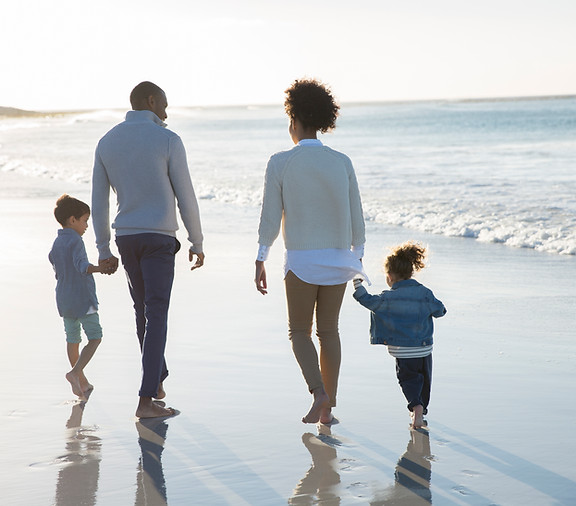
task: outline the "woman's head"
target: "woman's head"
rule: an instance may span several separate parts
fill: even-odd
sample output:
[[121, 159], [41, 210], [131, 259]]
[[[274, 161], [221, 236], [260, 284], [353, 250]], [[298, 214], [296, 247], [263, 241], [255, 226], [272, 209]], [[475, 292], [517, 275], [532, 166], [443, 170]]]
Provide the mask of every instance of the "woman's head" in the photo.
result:
[[384, 269], [387, 276], [395, 282], [401, 280], [410, 279], [415, 271], [418, 271], [425, 267], [425, 260], [427, 252], [424, 246], [416, 242], [408, 241], [392, 249], [391, 253], [386, 259], [384, 263]]
[[307, 129], [311, 129], [325, 133], [335, 128], [335, 123], [339, 113], [339, 108], [329, 88], [318, 81], [314, 79], [301, 79], [294, 81], [291, 87], [286, 90], [285, 109], [287, 114], [292, 121], [297, 120]]

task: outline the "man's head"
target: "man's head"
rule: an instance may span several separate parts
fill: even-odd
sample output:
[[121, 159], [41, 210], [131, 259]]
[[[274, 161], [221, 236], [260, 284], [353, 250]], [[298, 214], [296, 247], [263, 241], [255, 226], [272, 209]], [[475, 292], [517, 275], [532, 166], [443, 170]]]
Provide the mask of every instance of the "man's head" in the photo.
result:
[[167, 118], [166, 109], [168, 105], [165, 92], [159, 87], [153, 83], [148, 81], [144, 81], [137, 85], [132, 91], [130, 95], [130, 102], [133, 110], [148, 110], [153, 112], [163, 121]]

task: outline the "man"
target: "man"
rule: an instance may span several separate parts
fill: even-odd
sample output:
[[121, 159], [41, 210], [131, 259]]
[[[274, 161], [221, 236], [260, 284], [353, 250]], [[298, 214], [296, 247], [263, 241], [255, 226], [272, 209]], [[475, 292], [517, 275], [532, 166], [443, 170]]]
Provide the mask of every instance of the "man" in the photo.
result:
[[174, 409], [164, 407], [153, 401], [165, 397], [163, 382], [169, 374], [164, 358], [167, 330], [167, 318], [174, 273], [174, 258], [181, 245], [176, 238], [177, 223], [176, 202], [190, 242], [189, 261], [196, 260], [191, 269], [199, 268], [204, 264], [203, 239], [198, 205], [188, 169], [185, 149], [179, 136], [165, 127], [167, 99], [163, 90], [151, 82], [142, 82], [133, 89], [130, 96], [132, 110], [127, 113], [125, 121], [110, 130], [100, 141], [96, 149], [92, 183], [92, 216], [100, 264], [108, 268], [110, 274], [118, 268], [118, 259], [111, 253], [109, 216], [110, 188], [116, 193], [117, 211], [112, 227], [116, 232], [116, 244], [129, 281], [129, 288], [134, 304], [137, 332], [142, 354], [142, 379], [136, 416], [144, 418], [175, 415]]

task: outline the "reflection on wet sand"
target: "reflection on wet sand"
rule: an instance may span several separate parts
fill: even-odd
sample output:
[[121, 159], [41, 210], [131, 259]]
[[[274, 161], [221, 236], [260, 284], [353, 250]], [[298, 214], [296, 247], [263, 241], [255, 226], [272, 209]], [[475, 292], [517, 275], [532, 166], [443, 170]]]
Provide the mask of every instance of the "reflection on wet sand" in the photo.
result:
[[305, 475], [295, 488], [292, 496], [287, 503], [291, 505], [302, 505], [321, 504], [329, 506], [341, 504], [338, 488], [340, 478], [337, 468], [338, 463], [336, 448], [341, 442], [331, 436], [330, 427], [319, 424], [319, 436], [306, 432], [302, 437], [302, 441], [312, 456], [312, 465]]
[[62, 466], [59, 472], [57, 481], [55, 503], [59, 506], [75, 506], [82, 505], [91, 506], [96, 504], [101, 456], [101, 439], [95, 435], [96, 427], [85, 427], [81, 426], [85, 402], [78, 402], [73, 405], [71, 414], [66, 424], [67, 429], [66, 454], [58, 458]]
[[395, 482], [393, 487], [379, 494], [370, 502], [370, 506], [399, 505], [412, 506], [432, 504], [432, 496], [430, 488], [431, 476], [431, 458], [429, 435], [428, 431], [423, 429], [412, 429], [410, 433], [411, 437], [408, 443], [406, 451], [399, 459], [395, 469]]
[[[341, 504], [341, 493], [348, 494], [347, 486], [342, 489], [339, 471], [342, 460], [338, 460], [337, 450], [340, 446], [341, 451], [350, 451], [350, 449], [331, 433], [330, 427], [318, 424], [319, 434], [306, 433], [301, 437], [312, 458], [312, 465], [300, 482], [296, 486], [288, 503], [292, 505], [308, 505], [319, 504], [334, 506]], [[432, 496], [430, 488], [431, 478], [431, 456], [429, 433], [424, 429], [412, 429], [406, 450], [398, 460], [394, 472], [394, 483], [375, 492], [369, 502], [370, 506], [398, 505], [413, 506], [432, 504]]]
[[135, 506], [162, 506], [167, 505], [167, 497], [166, 484], [161, 459], [167, 432], [168, 426], [165, 419], [161, 418], [152, 418], [148, 419], [141, 419], [136, 422], [136, 426], [138, 433], [138, 442], [141, 449], [141, 456], [138, 464], [137, 483]]

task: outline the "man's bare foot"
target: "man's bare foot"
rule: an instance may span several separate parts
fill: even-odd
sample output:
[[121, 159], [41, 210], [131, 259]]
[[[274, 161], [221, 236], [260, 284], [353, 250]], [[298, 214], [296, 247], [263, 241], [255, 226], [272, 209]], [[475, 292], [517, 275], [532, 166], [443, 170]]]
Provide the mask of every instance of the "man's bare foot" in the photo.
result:
[[423, 412], [423, 407], [422, 405], [418, 405], [413, 408], [413, 410], [411, 414], [413, 427], [417, 429], [423, 427], [424, 425]]
[[155, 399], [159, 400], [164, 398], [166, 397], [166, 393], [164, 389], [163, 388], [163, 383], [161, 382], [158, 389], [157, 394], [155, 397]]
[[140, 397], [140, 401], [136, 411], [136, 416], [139, 418], [145, 418], [168, 417], [175, 416], [177, 413], [175, 409], [169, 407], [169, 408], [164, 407], [152, 401], [152, 398], [148, 397]]
[[84, 398], [84, 393], [80, 381], [80, 377], [76, 374], [70, 370], [65, 376], [71, 385], [73, 393], [80, 398]]
[[330, 409], [329, 402], [330, 401], [329, 397], [323, 388], [319, 388], [313, 391], [314, 399], [312, 405], [308, 413], [302, 419], [302, 423], [317, 423], [320, 419], [321, 413], [323, 409]]

